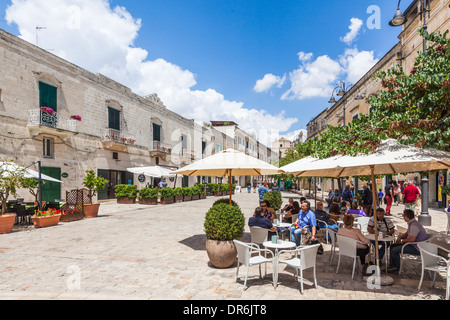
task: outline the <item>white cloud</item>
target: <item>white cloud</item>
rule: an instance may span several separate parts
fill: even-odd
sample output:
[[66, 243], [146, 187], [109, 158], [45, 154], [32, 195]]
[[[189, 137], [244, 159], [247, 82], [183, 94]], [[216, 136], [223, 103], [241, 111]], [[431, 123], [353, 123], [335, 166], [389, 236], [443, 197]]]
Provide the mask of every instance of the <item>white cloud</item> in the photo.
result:
[[352, 83], [355, 83], [361, 79], [379, 60], [374, 57], [374, 51], [360, 51], [356, 48], [346, 49], [344, 55], [340, 57], [340, 61], [347, 76], [347, 80]]
[[263, 79], [257, 81], [255, 87], [254, 86], [254, 91], [260, 93], [269, 91], [273, 86], [280, 88], [282, 87], [286, 80], [286, 74], [282, 77], [276, 76], [272, 74], [266, 74]]
[[333, 86], [337, 80], [338, 76], [341, 72], [341, 67], [338, 62], [335, 61], [326, 55], [318, 57], [315, 61], [311, 61], [314, 55], [301, 52], [298, 54], [302, 65], [297, 69], [291, 72], [289, 76], [291, 83], [291, 88], [281, 96], [281, 100], [292, 100], [296, 99], [300, 100], [308, 98], [319, 97], [329, 97], [334, 87]]
[[349, 27], [350, 31], [347, 33], [345, 37], [341, 38], [341, 42], [342, 41], [349, 45], [353, 42], [358, 35], [364, 23], [363, 22], [363, 21], [357, 18], [352, 18], [351, 21], [351, 23]]
[[[167, 107], [187, 118], [192, 118], [197, 121], [224, 120], [236, 121], [244, 131], [260, 127], [276, 130], [281, 122], [288, 129], [299, 120], [295, 118], [287, 118], [283, 112], [274, 115], [262, 110], [245, 108], [242, 102], [230, 101], [214, 89], [202, 91], [194, 89], [197, 84], [196, 76], [192, 72], [163, 59], [150, 60], [148, 51], [142, 48], [133, 47], [141, 26], [141, 19], [136, 19], [123, 7], [111, 8], [110, 2], [106, 0], [12, 0], [12, 4], [7, 7], [6, 16], [7, 23], [16, 23], [22, 38], [32, 43], [36, 42], [36, 26], [47, 27], [39, 33], [39, 45], [57, 55], [90, 71], [101, 73], [129, 87], [136, 93], [145, 96], [156, 92]], [[282, 86], [283, 79], [275, 77], [276, 81], [272, 85]]]

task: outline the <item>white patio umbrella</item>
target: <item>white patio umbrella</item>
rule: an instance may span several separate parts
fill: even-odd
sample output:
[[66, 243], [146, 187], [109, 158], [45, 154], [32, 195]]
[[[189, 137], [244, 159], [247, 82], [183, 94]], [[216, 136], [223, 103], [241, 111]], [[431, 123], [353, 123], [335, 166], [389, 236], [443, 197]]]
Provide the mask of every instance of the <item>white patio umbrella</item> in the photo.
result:
[[[378, 149], [368, 154], [360, 154], [356, 157], [346, 156], [341, 156], [320, 160], [299, 162], [297, 167], [293, 164], [288, 168], [291, 173], [295, 173], [299, 176], [320, 176], [340, 178], [341, 177], [366, 175], [372, 177], [373, 213], [376, 217], [376, 197], [375, 174], [390, 174], [437, 170], [450, 168], [450, 153], [443, 151], [432, 149], [422, 149], [411, 146], [400, 145], [396, 140], [391, 139], [382, 142]], [[378, 267], [379, 265], [377, 219], [374, 219], [375, 225], [376, 256]]]
[[229, 176], [230, 196], [230, 205], [232, 200], [231, 191], [231, 176], [261, 176], [281, 173], [285, 173], [283, 170], [263, 161], [233, 149], [227, 149], [227, 150], [198, 161], [172, 173], [188, 176], [197, 176], [220, 177]]
[[142, 174], [146, 176], [158, 178], [165, 177], [175, 177], [176, 175], [172, 173], [172, 171], [168, 169], [164, 168], [160, 166], [151, 166], [149, 167], [144, 167], [128, 168], [127, 171], [128, 171], [135, 174]]
[[[17, 164], [9, 162], [1, 162], [0, 165], [0, 171], [10, 171], [24, 170], [24, 177], [26, 178], [30, 178], [39, 179], [39, 173], [36, 171], [29, 168], [25, 168], [17, 165]], [[41, 179], [44, 180], [51, 182], [61, 183], [61, 181], [43, 174], [41, 172]], [[5, 172], [2, 174], [7, 176], [7, 172]]]

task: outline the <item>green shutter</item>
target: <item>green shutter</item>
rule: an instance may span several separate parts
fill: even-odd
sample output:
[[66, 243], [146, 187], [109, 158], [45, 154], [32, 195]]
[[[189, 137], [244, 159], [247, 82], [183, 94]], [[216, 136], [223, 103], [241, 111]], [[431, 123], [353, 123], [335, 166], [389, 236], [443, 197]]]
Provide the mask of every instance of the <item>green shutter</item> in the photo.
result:
[[120, 131], [121, 130], [120, 125], [120, 111], [116, 109], [109, 107], [108, 106], [109, 122], [109, 128], [112, 129]]
[[47, 107], [53, 109], [56, 113], [57, 111], [57, 88], [55, 87], [42, 82], [39, 82], [39, 91], [40, 107]]
[[158, 124], [153, 124], [153, 141], [156, 141], [161, 142], [161, 126], [157, 125]]

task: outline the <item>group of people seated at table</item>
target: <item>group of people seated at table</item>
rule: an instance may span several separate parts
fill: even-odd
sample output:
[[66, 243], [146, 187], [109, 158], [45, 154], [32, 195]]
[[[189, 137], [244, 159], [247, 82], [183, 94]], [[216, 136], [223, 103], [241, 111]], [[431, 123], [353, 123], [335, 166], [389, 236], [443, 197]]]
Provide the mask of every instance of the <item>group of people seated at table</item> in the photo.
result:
[[[307, 230], [310, 237], [309, 241], [316, 241], [316, 233], [319, 228], [331, 228], [339, 232], [336, 234], [358, 240], [357, 249], [357, 253], [363, 266], [366, 262], [366, 257], [369, 252], [369, 247], [370, 243], [375, 245], [375, 241], [369, 239], [363, 234], [359, 228], [355, 228], [355, 217], [351, 214], [344, 215], [343, 220], [344, 226], [340, 228], [330, 220], [332, 215], [323, 210], [323, 202], [317, 202], [317, 207], [313, 213], [310, 202], [303, 198], [298, 202], [291, 198], [288, 203], [284, 208], [286, 213], [285, 218], [285, 222], [291, 223], [290, 234], [290, 240], [300, 247], [302, 238], [302, 231]], [[413, 210], [404, 210], [403, 217], [408, 226], [407, 232], [399, 235], [394, 243], [386, 242], [386, 247], [383, 242], [379, 242], [379, 259], [383, 259], [387, 247], [390, 247], [390, 262], [388, 267], [388, 271], [398, 271], [400, 267], [400, 254], [403, 246], [407, 243], [425, 241], [427, 238], [427, 234], [424, 228], [415, 218]], [[265, 228], [269, 230], [269, 239], [278, 232], [286, 231], [272, 224], [276, 216], [275, 211], [271, 209], [269, 201], [262, 201], [260, 207], [256, 208], [254, 216], [249, 219], [249, 226]], [[389, 236], [395, 235], [395, 227], [391, 219], [385, 217], [385, 210], [381, 208], [376, 209], [377, 231]], [[404, 247], [404, 253], [415, 255], [421, 255], [418, 248], [415, 244]], [[367, 231], [371, 234], [375, 234], [375, 218], [371, 217], [368, 223]], [[292, 215], [298, 214], [296, 221], [292, 221]]]

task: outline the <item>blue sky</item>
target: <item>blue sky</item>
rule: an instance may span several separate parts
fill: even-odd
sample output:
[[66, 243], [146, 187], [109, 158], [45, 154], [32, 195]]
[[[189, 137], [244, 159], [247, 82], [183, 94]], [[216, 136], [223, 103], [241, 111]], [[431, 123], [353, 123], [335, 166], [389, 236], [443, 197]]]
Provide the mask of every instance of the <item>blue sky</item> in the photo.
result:
[[[93, 72], [100, 72], [132, 88], [137, 93], [143, 95], [157, 92], [169, 109], [198, 121], [219, 120], [234, 120], [245, 130], [257, 129], [278, 130], [282, 136], [292, 136], [295, 131], [305, 128], [310, 119], [326, 108], [332, 89], [339, 80], [354, 80], [395, 45], [400, 29], [387, 26], [394, 14], [399, 1], [393, 0], [353, 1], [345, 0], [304, 1], [300, 0], [180, 0], [139, 1], [71, 0], [32, 0], [10, 1], [0, 0], [0, 27], [35, 44], [35, 26], [43, 26], [48, 28], [39, 32], [40, 46]], [[380, 9], [380, 28], [371, 29], [368, 23], [374, 12], [367, 12], [371, 5]], [[346, 43], [343, 38], [349, 33], [351, 25], [358, 27]], [[402, 11], [410, 4], [412, 0], [401, 2]], [[259, 92], [255, 87], [261, 79]], [[94, 24], [93, 19], [98, 19], [100, 23]]]

